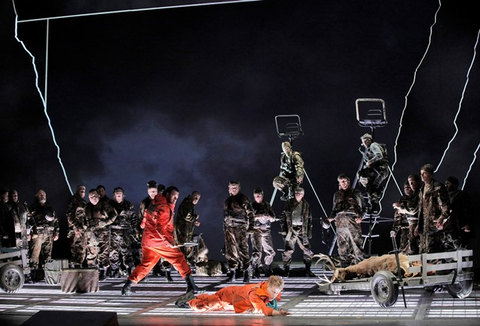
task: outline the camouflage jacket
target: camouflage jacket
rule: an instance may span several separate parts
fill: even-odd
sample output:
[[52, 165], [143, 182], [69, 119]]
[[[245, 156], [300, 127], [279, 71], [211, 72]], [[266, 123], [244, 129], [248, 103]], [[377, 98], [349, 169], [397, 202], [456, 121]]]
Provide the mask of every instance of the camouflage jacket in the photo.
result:
[[448, 193], [444, 185], [432, 179], [431, 187], [426, 187], [425, 183], [420, 189], [419, 196], [419, 210], [418, 214], [419, 222], [419, 227], [418, 229], [420, 233], [433, 233], [437, 232], [436, 223], [439, 218], [444, 223], [449, 219], [450, 209]]
[[254, 220], [253, 209], [249, 198], [242, 193], [238, 193], [237, 195], [233, 196], [229, 196], [225, 202], [224, 207], [224, 224], [227, 226], [239, 226], [243, 225], [250, 230], [253, 230]]

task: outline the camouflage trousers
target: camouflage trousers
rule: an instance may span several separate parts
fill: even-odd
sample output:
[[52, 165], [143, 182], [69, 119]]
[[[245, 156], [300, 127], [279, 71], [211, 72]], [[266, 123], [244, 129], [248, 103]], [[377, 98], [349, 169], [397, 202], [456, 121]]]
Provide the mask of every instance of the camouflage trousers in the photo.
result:
[[86, 258], [87, 240], [85, 231], [77, 229], [71, 233], [71, 257], [70, 261], [71, 265], [80, 265], [81, 268]]
[[234, 270], [238, 268], [245, 270], [250, 267], [250, 260], [249, 249], [248, 236], [246, 227], [242, 225], [243, 226], [234, 227], [224, 226], [224, 232], [225, 242], [224, 253], [229, 269]]
[[337, 249], [339, 257], [343, 265], [347, 266], [358, 263], [364, 259], [364, 256], [362, 250], [362, 233], [360, 225], [350, 216], [343, 214], [337, 214], [335, 222], [337, 235]]
[[134, 266], [132, 250], [131, 245], [132, 247], [131, 235], [128, 230], [116, 229], [111, 229], [111, 239], [109, 259], [110, 259], [110, 267], [112, 272], [119, 271], [123, 275], [127, 275], [128, 271], [132, 269]]
[[295, 250], [295, 245], [298, 244], [300, 249], [303, 251], [303, 260], [305, 264], [311, 264], [313, 252], [310, 248], [309, 240], [308, 237], [301, 232], [301, 226], [299, 230], [292, 230], [291, 235], [289, 239], [284, 239], [284, 251], [282, 255], [282, 258], [284, 266], [290, 266], [292, 260], [292, 256]]
[[451, 251], [458, 249], [460, 246], [460, 242], [458, 238], [453, 237], [451, 232], [441, 231], [430, 233], [426, 232], [426, 233], [420, 235], [420, 239], [419, 250], [421, 254], [426, 253], [431, 253]]
[[272, 264], [274, 257], [276, 253], [274, 248], [271, 234], [270, 229], [263, 230], [259, 229], [255, 229], [251, 237], [252, 247], [252, 266], [255, 268], [259, 267], [261, 263], [262, 254], [265, 253], [264, 261], [266, 266], [268, 266]]
[[86, 231], [87, 243], [87, 247], [86, 258], [88, 267], [97, 268], [108, 268], [110, 265], [109, 255], [110, 253], [110, 230], [106, 228], [101, 228], [103, 229], [92, 231]]
[[53, 234], [42, 233], [32, 237], [30, 251], [30, 265], [32, 269], [38, 269], [40, 262], [40, 257], [42, 257], [44, 262], [51, 260], [51, 256], [53, 245]]

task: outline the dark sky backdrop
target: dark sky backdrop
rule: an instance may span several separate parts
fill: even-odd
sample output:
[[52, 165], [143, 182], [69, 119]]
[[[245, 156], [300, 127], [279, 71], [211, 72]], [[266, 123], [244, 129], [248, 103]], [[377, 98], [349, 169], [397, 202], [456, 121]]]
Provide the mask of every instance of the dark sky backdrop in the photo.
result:
[[[346, 172], [353, 180], [360, 161], [359, 137], [370, 130], [357, 125], [354, 100], [365, 97], [380, 98], [386, 101], [388, 125], [375, 131], [376, 140], [387, 144], [392, 164], [398, 154], [394, 174], [400, 184], [426, 162], [437, 166], [455, 130], [453, 121], [460, 105], [462, 109], [457, 120], [459, 131], [436, 175], [440, 182], [450, 175], [458, 176], [462, 184], [480, 139], [478, 102], [480, 77], [478, 58], [472, 68], [465, 98], [461, 100], [480, 24], [477, 10], [465, 1], [442, 1], [429, 48], [410, 92], [416, 69], [428, 46], [430, 29], [440, 2], [409, 0], [379, 1], [298, 0], [294, 1], [267, 1], [180, 8], [50, 20], [49, 28], [47, 108], [71, 188], [84, 183], [89, 189], [104, 184], [110, 197], [115, 186], [125, 187], [127, 199], [137, 206], [146, 195], [146, 181], [153, 179], [160, 183], [179, 186], [181, 200], [195, 189], [204, 194], [197, 207], [202, 224], [196, 231], [203, 232], [212, 258], [222, 259], [219, 252], [223, 244], [222, 209], [229, 179], [241, 180], [243, 192], [250, 196], [254, 187], [262, 186], [269, 200], [272, 193], [271, 181], [278, 172], [281, 140], [275, 132], [275, 115], [299, 114], [305, 135], [294, 141], [294, 149], [303, 153], [307, 173], [328, 215], [332, 207], [332, 196], [337, 188], [336, 175]], [[36, 190], [44, 188], [65, 226], [64, 212], [70, 193], [59, 163], [41, 101], [35, 86], [35, 77], [29, 56], [15, 39], [15, 17], [12, 1], [1, 1], [0, 35], [2, 47], [0, 99], [2, 163], [0, 185], [18, 189], [22, 200], [31, 203]], [[187, 1], [120, 1], [115, 5], [108, 1], [85, 5], [80, 1], [49, 1], [47, 5], [24, 0], [15, 2], [20, 20], [110, 10], [146, 7], [165, 3], [181, 4]], [[44, 92], [46, 47], [46, 21], [19, 23], [18, 35], [35, 57], [40, 79], [40, 89]], [[313, 246], [314, 252], [327, 251], [322, 243], [319, 220], [324, 214], [307, 181], [306, 198], [312, 206], [315, 220]], [[383, 216], [392, 217], [391, 204], [401, 196], [392, 179], [383, 201]], [[479, 164], [476, 160], [464, 189], [478, 198]], [[389, 251], [388, 226], [381, 227], [381, 238], [373, 240], [373, 253]], [[56, 253], [61, 256], [67, 243], [64, 238], [57, 244]], [[282, 203], [277, 199], [273, 205], [278, 216], [281, 211]], [[398, 147], [394, 147], [405, 105]], [[280, 238], [276, 234], [275, 245], [282, 248]]]

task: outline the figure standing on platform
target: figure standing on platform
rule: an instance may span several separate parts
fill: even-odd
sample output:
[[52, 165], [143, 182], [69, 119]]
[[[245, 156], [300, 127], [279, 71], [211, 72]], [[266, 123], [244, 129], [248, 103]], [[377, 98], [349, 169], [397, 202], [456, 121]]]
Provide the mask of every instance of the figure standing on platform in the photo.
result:
[[383, 193], [383, 182], [389, 175], [389, 163], [385, 147], [376, 142], [373, 142], [371, 134], [366, 133], [361, 137], [362, 143], [365, 148], [363, 153], [364, 165], [358, 173], [359, 181], [366, 189], [370, 203], [369, 213], [378, 214], [380, 207], [379, 203]]
[[275, 177], [273, 181], [273, 187], [282, 192], [281, 200], [286, 201], [294, 197], [294, 191], [303, 181], [305, 172], [304, 169], [304, 162], [300, 153], [292, 150], [292, 146], [290, 142], [286, 141], [282, 143], [282, 148], [283, 152], [280, 159], [280, 172], [279, 176]]
[[286, 277], [290, 276], [290, 267], [292, 260], [292, 256], [295, 250], [296, 243], [303, 252], [303, 259], [305, 266], [305, 273], [307, 277], [316, 277], [311, 271], [311, 265], [313, 254], [313, 252], [310, 248], [309, 240], [312, 236], [312, 230], [313, 226], [312, 219], [312, 215], [309, 204], [304, 198], [304, 188], [297, 187], [294, 192], [294, 198], [289, 199], [285, 204], [285, 206], [280, 218], [281, 231], [284, 242], [284, 251], [282, 257], [284, 268], [284, 276]]
[[325, 220], [324, 227], [329, 227], [331, 222], [335, 222], [337, 237], [337, 249], [342, 267], [347, 267], [358, 263], [364, 259], [364, 254], [362, 250], [362, 235], [361, 224], [365, 211], [365, 206], [362, 193], [357, 189], [353, 189], [350, 184], [350, 178], [344, 174], [340, 174], [337, 178], [339, 185], [339, 190], [333, 195], [333, 208], [326, 222]]
[[240, 182], [236, 181], [230, 181], [228, 186], [229, 196], [224, 204], [224, 252], [227, 262], [229, 270], [227, 273], [227, 282], [233, 282], [239, 271], [243, 272], [244, 282], [249, 282], [251, 276], [249, 247], [248, 238], [248, 234], [253, 232], [254, 219], [252, 206], [249, 198], [240, 192]]
[[252, 259], [253, 275], [256, 279], [260, 277], [260, 271], [259, 269], [263, 253], [265, 253], [264, 262], [265, 272], [265, 276], [269, 277], [272, 273], [272, 268], [271, 266], [276, 253], [273, 244], [272, 236], [270, 231], [271, 223], [275, 221], [275, 214], [270, 204], [264, 200], [264, 194], [262, 188], [256, 188], [253, 192], [254, 202], [253, 200], [252, 206], [255, 220], [252, 238]]
[[86, 230], [88, 226], [86, 221], [85, 208], [87, 204], [84, 198], [86, 194], [86, 187], [82, 185], [78, 185], [75, 194], [71, 197], [66, 210], [67, 219], [69, 230], [67, 237], [70, 239], [71, 253], [70, 264], [72, 268], [82, 268], [86, 257], [86, 249], [87, 245]]
[[131, 287], [146, 277], [161, 258], [163, 258], [174, 266], [187, 284], [187, 292], [195, 292], [199, 290], [195, 285], [191, 270], [182, 252], [178, 247], [174, 235], [174, 208], [179, 195], [179, 189], [173, 186], [169, 186], [163, 193], [158, 193], [145, 213], [145, 220], [144, 230], [142, 238], [142, 261], [135, 268], [128, 278], [122, 289], [122, 295], [131, 295], [132, 292]]

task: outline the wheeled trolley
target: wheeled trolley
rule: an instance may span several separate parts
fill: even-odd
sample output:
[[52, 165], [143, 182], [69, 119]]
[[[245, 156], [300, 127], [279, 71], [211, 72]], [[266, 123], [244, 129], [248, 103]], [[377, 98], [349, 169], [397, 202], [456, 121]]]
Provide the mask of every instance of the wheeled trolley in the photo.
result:
[[0, 288], [4, 291], [8, 293], [13, 293], [17, 291], [23, 287], [25, 280], [24, 268], [28, 268], [27, 249], [9, 248], [0, 248]]
[[460, 249], [455, 251], [408, 256], [409, 265], [408, 272], [401, 278], [390, 271], [386, 270], [377, 271], [372, 277], [350, 280], [343, 282], [323, 283], [319, 284], [319, 292], [326, 294], [339, 294], [343, 291], [355, 290], [359, 291], [370, 291], [374, 300], [382, 307], [389, 307], [394, 305], [397, 301], [400, 287], [423, 287], [427, 288], [437, 286], [443, 286], [452, 297], [462, 299], [468, 297], [471, 293], [473, 289], [473, 250]]

